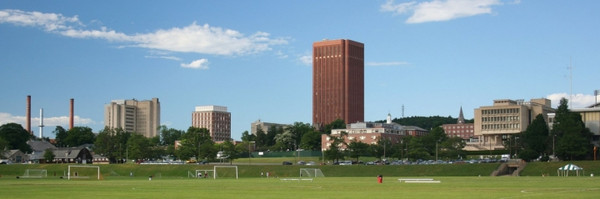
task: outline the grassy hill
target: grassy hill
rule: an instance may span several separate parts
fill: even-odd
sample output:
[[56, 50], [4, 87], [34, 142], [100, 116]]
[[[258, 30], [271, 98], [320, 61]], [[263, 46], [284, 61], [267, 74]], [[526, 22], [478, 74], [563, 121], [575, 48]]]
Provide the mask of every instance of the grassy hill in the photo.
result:
[[[273, 176], [282, 177], [298, 177], [299, 173], [299, 168], [320, 168], [327, 177], [367, 177], [380, 175], [391, 176], [488, 176], [500, 165], [497, 163], [489, 163], [487, 164], [460, 164], [438, 165], [354, 165], [350, 166], [334, 165], [312, 166], [290, 165], [238, 165], [239, 173], [240, 177], [260, 177], [261, 172], [270, 172]], [[160, 175], [161, 177], [180, 178], [187, 178], [188, 171], [194, 172], [196, 170], [212, 170], [214, 165], [148, 165], [126, 164], [113, 164], [111, 165], [100, 165], [101, 172], [104, 177], [127, 177], [131, 171], [136, 176], [141, 176]], [[520, 176], [540, 176], [544, 173], [555, 177], [557, 168], [568, 163], [573, 163], [585, 169], [585, 174], [588, 175], [591, 173], [600, 174], [600, 161], [579, 161], [575, 162], [539, 162], [529, 163]], [[58, 177], [66, 173], [68, 165], [64, 164], [32, 164], [28, 165], [20, 164], [14, 164], [10, 165], [0, 165], [0, 176], [5, 177], [21, 176], [26, 169], [46, 169], [49, 177]]]

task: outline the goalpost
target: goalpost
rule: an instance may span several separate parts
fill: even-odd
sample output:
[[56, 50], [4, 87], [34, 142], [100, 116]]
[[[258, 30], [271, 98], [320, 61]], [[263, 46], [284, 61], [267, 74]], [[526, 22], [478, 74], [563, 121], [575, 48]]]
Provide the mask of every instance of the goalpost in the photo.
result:
[[316, 168], [300, 168], [300, 177], [312, 177], [310, 178], [319, 177], [325, 177], [323, 173], [320, 169]]
[[45, 169], [26, 169], [26, 170], [23, 175], [19, 177], [26, 178], [43, 178], [47, 177], [47, 170]]
[[208, 178], [214, 176], [214, 169], [212, 170], [195, 170], [195, 173], [193, 173], [190, 171], [188, 171], [188, 178], [204, 178], [206, 176]]
[[238, 171], [238, 167], [236, 166], [214, 166], [213, 171], [213, 178], [216, 179], [218, 175], [217, 170], [217, 168], [231, 168], [229, 169], [235, 168], [235, 178], [237, 179], [239, 178]]
[[69, 180], [72, 179], [81, 179], [90, 178], [90, 176], [97, 176], [97, 179], [100, 180], [100, 170], [99, 166], [76, 165], [69, 165], [68, 168], [67, 177]]

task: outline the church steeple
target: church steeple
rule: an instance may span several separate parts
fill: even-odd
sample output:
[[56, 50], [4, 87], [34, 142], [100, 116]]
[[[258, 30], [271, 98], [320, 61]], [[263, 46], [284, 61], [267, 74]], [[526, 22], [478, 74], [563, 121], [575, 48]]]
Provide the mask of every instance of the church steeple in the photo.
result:
[[464, 124], [465, 122], [463, 112], [462, 107], [461, 105], [460, 110], [459, 116], [457, 122], [459, 124]]
[[386, 123], [389, 124], [393, 123], [392, 122], [391, 112], [390, 114], [389, 112], [386, 119]]

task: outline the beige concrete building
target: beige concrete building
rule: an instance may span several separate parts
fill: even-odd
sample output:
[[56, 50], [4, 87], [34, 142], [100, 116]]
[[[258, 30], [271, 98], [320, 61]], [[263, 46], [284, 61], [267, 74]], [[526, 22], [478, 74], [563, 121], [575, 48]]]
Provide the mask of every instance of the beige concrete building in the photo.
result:
[[160, 103], [158, 98], [152, 98], [152, 100], [137, 101], [136, 99], [128, 100], [114, 100], [109, 104], [105, 105], [105, 116], [104, 118], [105, 126], [111, 128], [121, 128], [126, 131], [141, 134], [148, 138], [158, 136], [158, 129], [160, 125]]
[[507, 100], [509, 99], [494, 100], [493, 106], [485, 106], [475, 109], [474, 114], [474, 135], [478, 140], [474, 143], [468, 143], [467, 147], [471, 147], [480, 150], [503, 149], [503, 139], [512, 134], [517, 134], [526, 130], [528, 126], [535, 118], [538, 114], [542, 114], [548, 123], [548, 113], [554, 113], [555, 111], [551, 106], [551, 101], [547, 99], [544, 98], [540, 99], [532, 99], [528, 103], [523, 100]]
[[274, 123], [264, 122], [259, 119], [260, 120], [254, 121], [256, 122], [251, 123], [251, 133], [256, 136], [258, 129], [260, 129], [266, 134], [271, 127], [281, 127], [285, 129], [285, 128], [293, 125], [288, 124], [282, 124]]
[[197, 106], [192, 114], [192, 127], [204, 128], [208, 129], [212, 138], [212, 140], [216, 142], [221, 141], [231, 140], [231, 113], [227, 111], [227, 107], [223, 106], [218, 106], [211, 105], [207, 106]]

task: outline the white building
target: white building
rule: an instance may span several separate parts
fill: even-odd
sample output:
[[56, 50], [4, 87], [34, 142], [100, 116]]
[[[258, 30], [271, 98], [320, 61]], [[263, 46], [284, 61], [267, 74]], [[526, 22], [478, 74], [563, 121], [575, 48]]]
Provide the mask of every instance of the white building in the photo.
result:
[[152, 100], [137, 101], [136, 99], [128, 100], [114, 100], [109, 104], [105, 105], [105, 116], [104, 118], [105, 126], [111, 128], [120, 128], [128, 132], [141, 134], [149, 138], [154, 137], [158, 135], [158, 129], [160, 125], [160, 103], [158, 98], [152, 98]]

